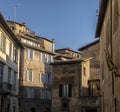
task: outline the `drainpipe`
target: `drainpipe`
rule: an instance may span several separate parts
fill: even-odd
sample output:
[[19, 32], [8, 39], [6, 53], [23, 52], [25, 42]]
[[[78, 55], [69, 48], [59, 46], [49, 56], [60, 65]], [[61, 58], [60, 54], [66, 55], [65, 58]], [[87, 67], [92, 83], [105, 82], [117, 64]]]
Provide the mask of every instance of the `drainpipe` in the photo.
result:
[[[110, 0], [110, 43], [111, 55], [112, 61], [113, 59], [113, 48], [112, 45], [113, 47], [112, 39], [113, 35], [112, 37], [112, 0]], [[114, 96], [114, 75], [112, 71], [112, 93]]]

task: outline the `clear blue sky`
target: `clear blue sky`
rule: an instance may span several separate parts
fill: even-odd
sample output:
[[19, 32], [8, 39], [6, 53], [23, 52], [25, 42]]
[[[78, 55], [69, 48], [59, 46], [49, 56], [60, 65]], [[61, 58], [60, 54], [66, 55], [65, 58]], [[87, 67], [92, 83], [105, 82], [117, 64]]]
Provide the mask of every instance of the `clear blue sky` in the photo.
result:
[[[74, 50], [76, 50], [81, 47], [95, 40], [95, 33], [97, 20], [96, 11], [98, 9], [99, 5], [99, 0], [0, 0], [0, 10], [5, 18], [6, 19], [14, 20], [14, 16], [17, 22], [24, 22], [26, 23], [28, 28], [29, 28], [33, 31], [39, 36], [41, 36], [50, 39], [54, 38], [56, 43], [56, 48], [71, 48]], [[15, 10], [14, 6], [16, 6], [16, 17], [15, 14]]]

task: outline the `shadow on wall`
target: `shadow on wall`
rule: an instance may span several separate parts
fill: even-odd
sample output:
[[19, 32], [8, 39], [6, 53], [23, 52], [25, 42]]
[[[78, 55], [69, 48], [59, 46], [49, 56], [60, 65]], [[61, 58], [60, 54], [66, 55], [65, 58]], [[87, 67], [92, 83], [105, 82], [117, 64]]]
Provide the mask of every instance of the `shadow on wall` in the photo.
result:
[[[47, 89], [38, 87], [36, 87], [25, 86], [20, 89], [19, 100], [19, 108], [20, 112], [26, 112], [24, 111], [31, 112], [45, 112], [43, 111], [47, 112], [51, 112], [51, 100], [52, 102], [51, 97], [51, 89]], [[48, 110], [50, 111], [47, 111]]]

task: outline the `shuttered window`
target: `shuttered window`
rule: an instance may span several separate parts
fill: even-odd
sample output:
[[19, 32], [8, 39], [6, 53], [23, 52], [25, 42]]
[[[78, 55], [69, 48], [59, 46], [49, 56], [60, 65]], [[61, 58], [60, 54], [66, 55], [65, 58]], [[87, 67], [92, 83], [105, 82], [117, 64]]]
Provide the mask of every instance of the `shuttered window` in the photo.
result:
[[59, 96], [62, 97], [71, 97], [72, 95], [72, 85], [70, 84], [60, 84], [59, 87]]

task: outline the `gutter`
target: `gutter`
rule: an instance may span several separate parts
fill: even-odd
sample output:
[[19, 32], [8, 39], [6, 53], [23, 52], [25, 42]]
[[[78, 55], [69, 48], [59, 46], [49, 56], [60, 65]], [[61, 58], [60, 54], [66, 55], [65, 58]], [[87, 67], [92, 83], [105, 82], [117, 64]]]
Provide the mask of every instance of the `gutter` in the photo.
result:
[[103, 23], [104, 19], [107, 6], [108, 2], [108, 0], [101, 0], [100, 9], [98, 17], [97, 25], [96, 30], [95, 37], [97, 37], [95, 38], [100, 37], [100, 35]]

